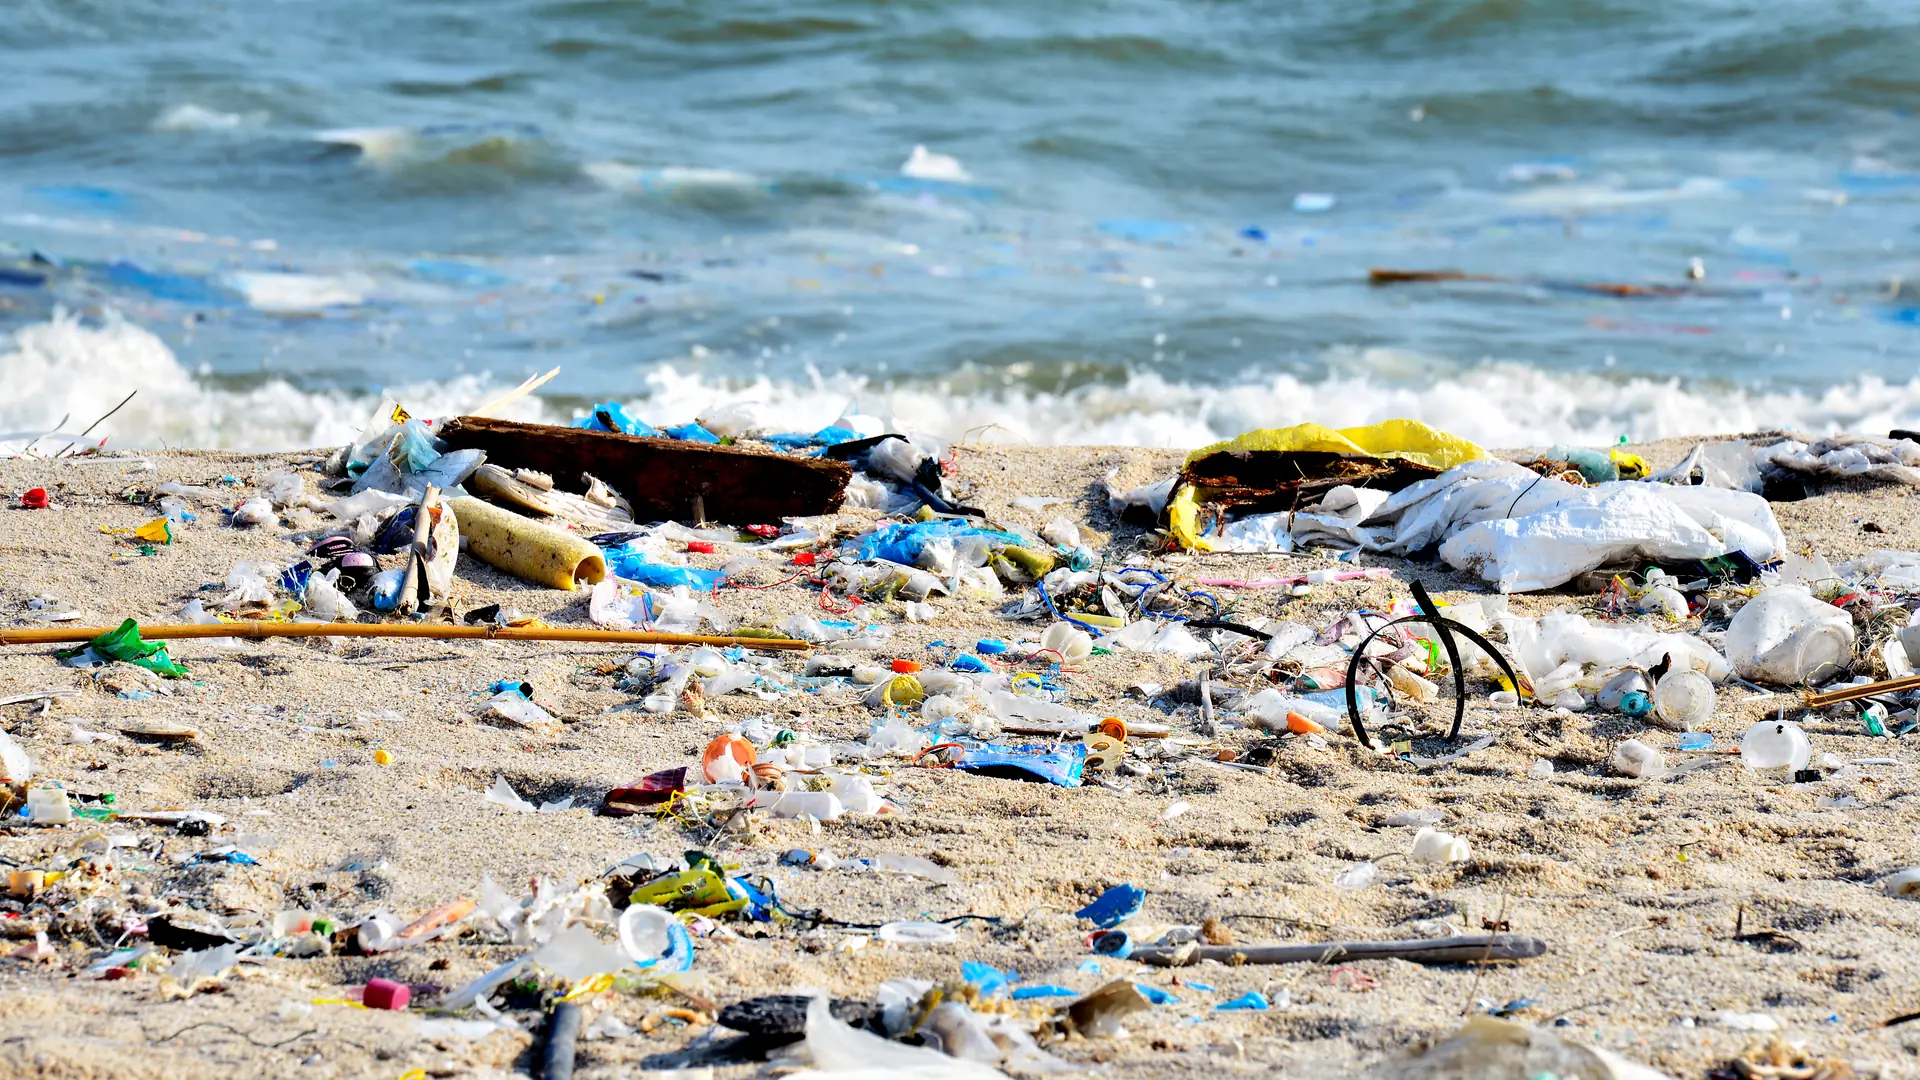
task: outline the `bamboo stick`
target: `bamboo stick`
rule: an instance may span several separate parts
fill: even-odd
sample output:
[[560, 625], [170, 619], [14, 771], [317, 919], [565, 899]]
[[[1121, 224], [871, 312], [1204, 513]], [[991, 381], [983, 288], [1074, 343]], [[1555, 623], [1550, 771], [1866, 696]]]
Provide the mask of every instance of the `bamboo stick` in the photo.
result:
[[1522, 960], [1545, 955], [1548, 945], [1539, 938], [1503, 934], [1392, 941], [1352, 941], [1289, 945], [1230, 945], [1154, 946], [1136, 949], [1131, 958], [1156, 967], [1190, 966], [1205, 960], [1252, 964], [1328, 963], [1340, 960], [1399, 959], [1428, 964], [1446, 964]]
[[[218, 624], [142, 625], [139, 634], [147, 640], [218, 638], [325, 637], [353, 637], [596, 642], [634, 644], [734, 646], [768, 650], [798, 650], [812, 647], [806, 641], [795, 639], [675, 634], [662, 632], [553, 627], [500, 627], [471, 625], [328, 623], [246, 621]], [[84, 642], [112, 631], [112, 627], [55, 627], [47, 628], [0, 628], [0, 645]]]
[[1856, 700], [1879, 695], [1920, 689], [1920, 675], [1910, 675], [1883, 681], [1844, 687], [1823, 693], [1808, 693], [1804, 699], [1806, 705], [1815, 707]]

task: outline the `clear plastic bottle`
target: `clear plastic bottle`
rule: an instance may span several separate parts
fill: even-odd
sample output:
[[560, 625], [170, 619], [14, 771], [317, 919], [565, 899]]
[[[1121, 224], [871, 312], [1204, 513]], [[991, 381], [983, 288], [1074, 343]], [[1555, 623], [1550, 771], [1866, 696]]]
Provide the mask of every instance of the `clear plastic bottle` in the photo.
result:
[[1417, 674], [1399, 665], [1395, 665], [1389, 669], [1388, 678], [1395, 690], [1422, 704], [1428, 704], [1438, 699], [1439, 689], [1436, 685]]

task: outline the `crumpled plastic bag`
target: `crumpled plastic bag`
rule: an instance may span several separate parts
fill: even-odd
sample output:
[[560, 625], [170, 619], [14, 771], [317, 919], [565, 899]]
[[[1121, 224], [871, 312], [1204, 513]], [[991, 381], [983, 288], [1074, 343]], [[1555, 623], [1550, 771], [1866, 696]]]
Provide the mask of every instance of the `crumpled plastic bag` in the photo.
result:
[[[1763, 563], [1786, 551], [1785, 539], [1766, 500], [1747, 492], [1624, 481], [1583, 487], [1540, 476], [1510, 461], [1473, 460], [1390, 495], [1358, 523], [1349, 519], [1353, 508], [1371, 497], [1328, 494], [1316, 514], [1262, 515], [1265, 519], [1291, 518], [1291, 544], [1304, 540], [1404, 556], [1435, 545], [1449, 566], [1474, 572], [1504, 593], [1548, 589], [1607, 562], [1631, 558], [1704, 560], [1738, 550]], [[1277, 521], [1249, 519], [1236, 538], [1231, 524], [1224, 545], [1250, 551], [1263, 535], [1277, 544]]]
[[56, 656], [71, 666], [89, 667], [102, 666], [107, 662], [120, 661], [129, 663], [169, 678], [181, 678], [189, 674], [188, 670], [171, 659], [163, 642], [147, 642], [141, 638], [137, 621], [129, 617], [118, 627], [91, 640], [80, 648], [58, 652]]
[[980, 1062], [951, 1057], [936, 1050], [893, 1042], [852, 1027], [832, 1017], [827, 996], [820, 995], [809, 1004], [804, 1046], [812, 1062], [812, 1067], [790, 1075], [790, 1080], [977, 1080], [1004, 1079], [1006, 1073]]

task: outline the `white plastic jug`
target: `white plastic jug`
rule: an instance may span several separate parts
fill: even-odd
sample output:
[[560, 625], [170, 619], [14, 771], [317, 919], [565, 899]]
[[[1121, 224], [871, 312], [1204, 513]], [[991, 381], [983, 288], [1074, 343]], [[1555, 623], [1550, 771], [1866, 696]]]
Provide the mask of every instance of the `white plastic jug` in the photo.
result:
[[1822, 680], [1844, 669], [1851, 661], [1855, 632], [1851, 618], [1843, 611], [1821, 601], [1801, 589], [1783, 586], [1765, 590], [1741, 608], [1731, 621], [1723, 643], [1736, 672], [1743, 677], [1779, 685], [1794, 685]]

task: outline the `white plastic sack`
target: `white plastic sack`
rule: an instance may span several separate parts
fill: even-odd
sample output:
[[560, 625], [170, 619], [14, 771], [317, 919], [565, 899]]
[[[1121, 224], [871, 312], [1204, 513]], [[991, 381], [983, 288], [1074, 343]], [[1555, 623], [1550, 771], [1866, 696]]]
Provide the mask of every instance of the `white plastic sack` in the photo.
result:
[[[1561, 585], [1582, 572], [1612, 562], [1634, 559], [1681, 560], [1710, 558], [1725, 554], [1728, 548], [1707, 526], [1660, 493], [1700, 490], [1629, 483], [1591, 487], [1592, 498], [1570, 497], [1552, 508], [1521, 517], [1478, 522], [1454, 534], [1440, 546], [1440, 557], [1451, 566], [1475, 573], [1503, 593], [1535, 591]], [[1744, 493], [1723, 492], [1736, 498]]]
[[[1620, 481], [1587, 488], [1540, 476], [1512, 462], [1488, 459], [1469, 462], [1389, 496], [1356, 522], [1351, 514], [1366, 510], [1374, 495], [1330, 492], [1316, 513], [1292, 515], [1291, 540], [1404, 555], [1438, 544], [1447, 564], [1475, 572], [1505, 593], [1551, 588], [1606, 562], [1631, 558], [1704, 559], [1739, 549], [1760, 562], [1783, 553], [1785, 542], [1767, 502], [1752, 493]], [[1226, 531], [1231, 541], [1250, 544], [1274, 529], [1274, 522], [1248, 518], [1236, 540], [1233, 524]]]
[[1729, 661], [1706, 642], [1687, 634], [1650, 632], [1627, 628], [1592, 624], [1579, 615], [1561, 612], [1535, 619], [1502, 613], [1495, 618], [1508, 635], [1510, 653], [1541, 695], [1554, 696], [1544, 688], [1550, 675], [1570, 663], [1576, 671], [1574, 681], [1586, 680], [1597, 687], [1614, 673], [1627, 668], [1650, 669], [1672, 654], [1676, 670], [1698, 670], [1716, 683], [1725, 681], [1734, 670]]

